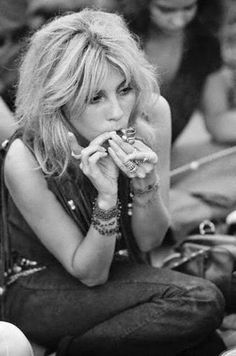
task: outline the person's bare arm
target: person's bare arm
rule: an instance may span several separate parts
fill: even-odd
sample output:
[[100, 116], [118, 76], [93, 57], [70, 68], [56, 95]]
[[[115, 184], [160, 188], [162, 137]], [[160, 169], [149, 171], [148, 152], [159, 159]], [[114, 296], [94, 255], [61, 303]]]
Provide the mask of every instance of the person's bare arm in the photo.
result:
[[202, 99], [202, 103], [201, 107], [207, 130], [211, 134], [212, 138], [221, 143], [236, 143], [236, 109], [230, 109], [228, 103], [228, 88], [225, 80], [224, 79], [222, 71], [218, 71], [210, 75], [207, 80], [204, 89]]
[[[111, 156], [124, 174], [131, 178], [131, 190], [133, 191], [132, 228], [135, 237], [140, 250], [147, 252], [160, 245], [169, 226], [168, 202], [169, 180], [170, 139], [171, 135], [170, 122], [170, 111], [167, 103], [161, 96], [159, 99], [155, 98], [147, 109], [145, 117], [142, 114], [136, 121], [137, 138], [133, 144], [123, 142], [121, 138], [115, 136], [111, 141], [108, 150]], [[130, 172], [126, 165], [127, 160], [129, 162], [139, 162], [134, 172]], [[139, 135], [144, 141], [138, 139]]]
[[[134, 199], [132, 222], [133, 230], [137, 241], [141, 250], [145, 251], [149, 251], [161, 245], [165, 235], [170, 225], [170, 218], [168, 210], [169, 204], [169, 176], [170, 156], [171, 126], [169, 105], [163, 97], [160, 97], [153, 105], [148, 113], [150, 124], [153, 130], [154, 140], [154, 148], [158, 158], [157, 164], [154, 170], [144, 180], [141, 184], [144, 186], [151, 184], [160, 178], [160, 184], [158, 189], [146, 194], [144, 194]], [[139, 186], [140, 182], [137, 182], [138, 178], [132, 183]]]
[[16, 129], [17, 124], [16, 123], [14, 119], [13, 114], [8, 108], [7, 106], [1, 97], [0, 98], [0, 144], [5, 140], [9, 138], [14, 132]]
[[[108, 277], [115, 246], [116, 236], [103, 236], [91, 226], [86, 236], [82, 236], [81, 232], [73, 220], [65, 211], [54, 195], [48, 188], [46, 181], [34, 158], [28, 149], [21, 140], [17, 139], [12, 144], [6, 157], [5, 166], [5, 180], [10, 193], [16, 205], [28, 223], [42, 242], [48, 249], [60, 262], [68, 272], [89, 286], [105, 283]], [[98, 197], [98, 204], [101, 204], [101, 208], [114, 206], [116, 202], [115, 194], [105, 196], [101, 194]]]

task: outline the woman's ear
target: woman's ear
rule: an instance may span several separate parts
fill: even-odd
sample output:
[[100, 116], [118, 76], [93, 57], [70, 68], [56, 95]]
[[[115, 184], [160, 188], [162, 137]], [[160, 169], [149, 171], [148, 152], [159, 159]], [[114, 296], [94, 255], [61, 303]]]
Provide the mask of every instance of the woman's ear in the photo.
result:
[[80, 157], [81, 152], [82, 148], [78, 143], [78, 142], [75, 136], [72, 132], [69, 131], [68, 134], [68, 140], [71, 151], [71, 155], [76, 159], [79, 159]]

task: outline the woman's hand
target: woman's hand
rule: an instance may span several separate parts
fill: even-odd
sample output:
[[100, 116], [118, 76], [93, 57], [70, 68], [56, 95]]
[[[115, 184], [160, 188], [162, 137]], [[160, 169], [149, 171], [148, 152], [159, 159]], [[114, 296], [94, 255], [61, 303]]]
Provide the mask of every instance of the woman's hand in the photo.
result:
[[137, 139], [132, 145], [127, 142], [124, 142], [117, 134], [113, 134], [111, 139], [109, 139], [109, 146], [108, 151], [110, 155], [116, 164], [128, 177], [133, 178], [144, 178], [150, 174], [155, 172], [155, 168], [158, 160], [156, 153], [141, 141]]
[[117, 195], [117, 182], [119, 170], [117, 166], [113, 160], [108, 154], [106, 150], [103, 146], [104, 142], [111, 138], [114, 132], [107, 132], [100, 135], [93, 140], [86, 148], [82, 148], [77, 142], [75, 136], [71, 133], [69, 133], [69, 141], [72, 152], [72, 156], [76, 159], [80, 159], [80, 168], [84, 174], [88, 177], [100, 195], [105, 196]]

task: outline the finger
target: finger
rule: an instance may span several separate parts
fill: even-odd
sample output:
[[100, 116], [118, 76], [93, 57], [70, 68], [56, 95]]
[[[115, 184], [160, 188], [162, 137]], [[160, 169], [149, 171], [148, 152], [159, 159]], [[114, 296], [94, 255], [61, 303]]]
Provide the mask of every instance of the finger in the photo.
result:
[[[121, 161], [123, 162], [126, 158], [127, 156], [127, 152], [116, 142], [112, 139], [111, 139], [109, 140], [108, 141], [110, 146], [116, 154]], [[129, 153], [136, 151], [132, 147], [130, 151], [129, 149]]]
[[[139, 168], [135, 163], [136, 168], [135, 171], [133, 171], [131, 172], [128, 166], [123, 163], [117, 155], [115, 151], [114, 151], [112, 147], [108, 147], [108, 151], [110, 156], [111, 156], [115, 163], [125, 175], [126, 175], [130, 178], [138, 177], [142, 178], [144, 174], [146, 173], [141, 170], [141, 172]], [[141, 177], [140, 175], [141, 173]]]
[[134, 150], [134, 146], [130, 144], [127, 142], [123, 141], [123, 139], [119, 136], [116, 134], [112, 136], [112, 141], [116, 143], [126, 154], [132, 153]]
[[126, 156], [125, 161], [126, 163], [127, 161], [128, 160], [137, 160], [142, 162], [140, 163], [146, 163], [155, 164], [158, 162], [158, 158], [155, 152], [151, 151], [146, 152], [144, 151], [135, 151], [132, 153]]
[[93, 155], [89, 156], [88, 160], [84, 164], [82, 161], [82, 170], [85, 175], [90, 176], [94, 176], [94, 173], [96, 176], [96, 170], [98, 161], [102, 158], [103, 158], [107, 157], [108, 153], [106, 152], [96, 151]]
[[106, 152], [105, 148], [101, 147], [103, 146], [93, 145], [89, 145], [88, 147], [84, 148], [81, 152], [81, 159], [83, 163], [83, 164], [87, 166], [88, 164], [89, 157], [94, 154], [94, 153], [98, 151], [99, 152]]
[[116, 153], [111, 146], [109, 147], [108, 148], [108, 152], [117, 166], [123, 171], [124, 171], [124, 168], [126, 167], [124, 167], [122, 162], [119, 157], [118, 157]]
[[106, 141], [111, 138], [112, 138], [113, 135], [115, 135], [115, 131], [109, 131], [111, 132], [106, 132], [102, 134], [101, 134], [94, 139], [94, 140], [90, 142], [90, 145], [100, 145], [100, 146]]
[[88, 162], [92, 169], [96, 164], [97, 166], [97, 164], [100, 159], [105, 157], [108, 156], [108, 153], [104, 151], [105, 152], [100, 152], [98, 151], [94, 153], [94, 154], [89, 157]]
[[142, 141], [138, 139], [136, 139], [134, 145], [132, 146], [134, 146], [136, 150], [141, 150], [139, 151], [146, 150], [151, 150], [149, 146], [148, 146]]

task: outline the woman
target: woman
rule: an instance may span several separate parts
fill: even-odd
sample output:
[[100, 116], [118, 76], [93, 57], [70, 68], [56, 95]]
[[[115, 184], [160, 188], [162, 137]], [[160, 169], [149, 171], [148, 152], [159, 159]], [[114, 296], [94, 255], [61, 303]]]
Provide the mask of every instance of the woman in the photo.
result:
[[[167, 103], [159, 94], [154, 72], [119, 16], [89, 9], [56, 19], [37, 32], [33, 37], [21, 67], [17, 101], [17, 114], [21, 127], [10, 142], [4, 165], [5, 181], [9, 194], [6, 206], [6, 220], [16, 264], [13, 269], [18, 273], [9, 276], [5, 307], [6, 318], [20, 327], [30, 339], [37, 343], [57, 350], [57, 355], [111, 355], [144, 354], [176, 355], [190, 349], [199, 350], [199, 355], [203, 355], [202, 350], [207, 347], [207, 353], [214, 355], [222, 351], [225, 346], [214, 332], [221, 322], [224, 304], [221, 293], [211, 283], [169, 271], [155, 269], [147, 264], [149, 252], [161, 244], [169, 225], [168, 202], [168, 178], [170, 133], [170, 113]], [[214, 346], [210, 352], [210, 341]]]

